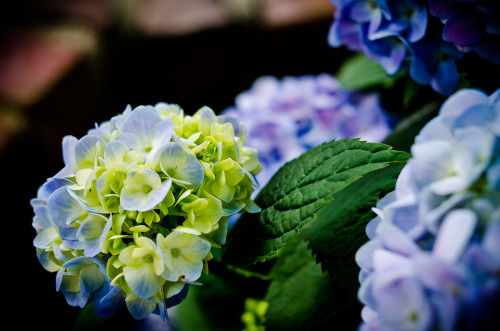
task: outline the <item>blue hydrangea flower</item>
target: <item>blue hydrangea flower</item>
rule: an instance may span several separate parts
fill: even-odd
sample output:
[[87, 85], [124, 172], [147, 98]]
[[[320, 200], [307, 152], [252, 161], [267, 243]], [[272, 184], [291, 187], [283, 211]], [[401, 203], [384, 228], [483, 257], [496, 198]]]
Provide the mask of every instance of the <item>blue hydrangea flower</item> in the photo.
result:
[[356, 260], [361, 269], [359, 279], [361, 284], [358, 294], [359, 300], [365, 305], [361, 314], [363, 321], [360, 330], [466, 330], [489, 329], [500, 324], [496, 311], [500, 306], [500, 278], [497, 273], [500, 259], [498, 248], [500, 240], [500, 193], [497, 180], [500, 135], [498, 129], [498, 117], [500, 113], [500, 89], [490, 96], [479, 90], [465, 89], [451, 96], [443, 105], [438, 116], [427, 124], [418, 135], [412, 148], [412, 157], [399, 176], [395, 190], [381, 199], [374, 210], [378, 216], [367, 224], [366, 232], [370, 240], [357, 251]]
[[399, 0], [395, 1], [375, 0], [347, 0], [341, 1], [331, 0], [336, 9], [334, 21], [330, 29], [328, 40], [332, 47], [346, 46], [350, 50], [363, 52], [367, 57], [379, 62], [389, 75], [393, 75], [403, 70], [408, 70], [410, 76], [417, 82], [424, 85], [430, 85], [437, 92], [443, 95], [449, 95], [456, 91], [459, 81], [455, 60], [460, 58], [462, 54], [452, 44], [442, 40], [439, 29], [434, 27], [441, 23], [429, 14], [425, 2], [414, 0]]
[[32, 224], [37, 233], [33, 242], [42, 267], [51, 272], [57, 272], [55, 288], [63, 293], [69, 305], [81, 307], [93, 301], [97, 315], [107, 316], [125, 304], [134, 319], [142, 319], [155, 312], [163, 319], [167, 318], [167, 309], [181, 302], [186, 297], [188, 285], [199, 285], [197, 281], [203, 271], [208, 272], [207, 263], [212, 257], [210, 248], [224, 244], [227, 231], [227, 218], [243, 209], [254, 212], [259, 210], [251, 200], [252, 193], [257, 184], [254, 177], [261, 169], [256, 150], [245, 146], [246, 130], [240, 122], [226, 116], [217, 116], [209, 107], [203, 107], [190, 117], [179, 106], [160, 103], [154, 106], [127, 107], [124, 112], [90, 130], [80, 139], [69, 135], [63, 139], [63, 152], [64, 168], [40, 187], [35, 198], [30, 201], [35, 214]]
[[443, 41], [439, 36], [429, 34], [417, 42], [408, 44], [412, 56], [409, 68], [409, 73], [413, 80], [423, 85], [429, 85], [437, 92], [443, 95], [450, 95], [456, 91], [459, 79], [459, 76], [455, 62], [456, 60], [461, 58], [463, 54], [458, 51], [453, 45]]
[[473, 51], [481, 57], [500, 65], [500, 6], [496, 1], [480, 0], [467, 1], [455, 0], [430, 0], [429, 5], [430, 13], [440, 19], [445, 24], [442, 33], [443, 40], [455, 44], [460, 51], [465, 52]]
[[262, 77], [256, 80], [250, 89], [239, 94], [235, 101], [235, 105], [225, 110], [223, 114], [230, 115], [246, 125], [248, 134], [246, 144], [258, 151], [258, 156], [264, 170], [256, 177], [262, 188], [281, 166], [309, 149], [322, 143], [333, 139], [354, 138], [375, 142], [381, 141], [390, 131], [388, 120], [380, 104], [378, 95], [355, 93], [345, 90], [333, 76], [326, 74], [315, 76], [287, 77], [280, 79], [270, 76]]
[[395, 74], [400, 68], [407, 55], [406, 42], [416, 42], [424, 36], [427, 25], [427, 12], [426, 7], [421, 5], [418, 1], [410, 0], [406, 1], [364, 0], [354, 0], [350, 1], [331, 1], [336, 8], [335, 19], [329, 32], [329, 42], [332, 47], [339, 47], [343, 45], [354, 51], [362, 51], [368, 57], [378, 61], [390, 75]]

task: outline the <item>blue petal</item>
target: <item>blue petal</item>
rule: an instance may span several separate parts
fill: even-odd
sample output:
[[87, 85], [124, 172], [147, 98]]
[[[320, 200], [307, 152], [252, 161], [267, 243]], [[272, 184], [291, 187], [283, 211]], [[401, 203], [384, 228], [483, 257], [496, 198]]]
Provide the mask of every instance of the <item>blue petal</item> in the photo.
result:
[[44, 200], [48, 200], [51, 194], [55, 192], [58, 189], [64, 186], [68, 186], [73, 185], [73, 182], [67, 179], [57, 178], [50, 178], [38, 189], [37, 194], [37, 199]]
[[47, 228], [53, 227], [53, 223], [50, 217], [49, 212], [47, 206], [41, 205], [42, 206], [38, 206], [34, 207], [34, 212], [42, 228], [46, 229]]
[[65, 136], [63, 139], [63, 157], [64, 163], [66, 166], [70, 166], [73, 170], [76, 168], [75, 153], [75, 149], [77, 142], [78, 144], [78, 139], [73, 136]]
[[148, 196], [143, 192], [142, 191], [138, 192], [130, 192], [123, 188], [120, 194], [120, 201], [121, 207], [125, 210], [133, 211], [138, 210], [146, 205], [148, 201]]
[[157, 205], [164, 200], [171, 187], [172, 183], [172, 179], [168, 179], [162, 183], [160, 188], [149, 193], [147, 197], [148, 199], [147, 204], [142, 207], [137, 210], [139, 211], [147, 211], [152, 209]]
[[153, 312], [156, 307], [156, 303], [152, 303], [144, 299], [139, 298], [132, 294], [125, 299], [125, 301], [128, 309], [132, 316], [137, 320], [142, 319], [146, 317]]
[[181, 291], [177, 294], [165, 300], [165, 304], [166, 308], [169, 308], [177, 305], [183, 301], [187, 296], [189, 288], [189, 284], [185, 284]]
[[468, 209], [457, 209], [450, 212], [443, 221], [441, 225], [433, 247], [433, 254], [443, 260], [452, 263], [457, 261], [461, 256], [470, 239], [474, 232], [477, 221], [477, 217], [474, 212]]
[[120, 287], [116, 286], [110, 287], [107, 281], [103, 285], [96, 294], [95, 307], [95, 312], [97, 316], [104, 317], [108, 316], [119, 310], [125, 303], [125, 299], [122, 291]]
[[49, 213], [53, 221], [58, 225], [63, 228], [68, 228], [72, 227], [69, 224], [77, 218], [82, 215], [86, 212], [74, 198], [68, 193], [68, 189], [65, 187], [61, 187], [54, 192], [47, 201], [47, 205], [49, 209]]
[[192, 185], [196, 187], [200, 187], [203, 182], [204, 178], [204, 171], [203, 167], [200, 163], [197, 158], [191, 155], [187, 155], [187, 162], [182, 166], [176, 169], [174, 178], [184, 181], [188, 182]]
[[439, 115], [443, 117], [446, 116], [457, 117], [469, 108], [476, 105], [481, 104], [489, 104], [488, 100], [488, 96], [483, 92], [479, 90], [470, 88], [468, 89], [463, 89], [457, 92], [448, 98], [443, 104], [440, 110]]
[[148, 106], [140, 106], [135, 108], [125, 121], [123, 124], [123, 132], [132, 133], [139, 137], [143, 144], [150, 144], [150, 136], [153, 129], [156, 124], [161, 121], [161, 118], [157, 111], [152, 107]]
[[77, 257], [67, 262], [63, 265], [63, 267], [73, 271], [80, 271], [83, 267], [94, 264], [94, 263], [91, 258], [85, 257]]
[[87, 293], [91, 294], [99, 289], [104, 283], [105, 277], [100, 270], [95, 264], [84, 266], [80, 272], [80, 288], [83, 294]]
[[431, 81], [431, 85], [434, 90], [439, 93], [447, 96], [452, 94], [452, 93], [456, 92], [458, 86], [459, 80], [459, 76], [455, 62], [455, 58], [450, 60], [439, 62], [435, 75]]
[[75, 157], [76, 165], [82, 162], [89, 162], [92, 164], [94, 163], [96, 156], [98, 152], [98, 147], [99, 145], [103, 147], [105, 146], [105, 142], [101, 139], [95, 136], [88, 136], [88, 135], [81, 138], [78, 142], [75, 147]]
[[174, 130], [174, 124], [171, 118], [167, 118], [156, 124], [151, 132], [152, 140], [151, 139], [152, 146], [158, 148], [169, 142], [171, 140]]

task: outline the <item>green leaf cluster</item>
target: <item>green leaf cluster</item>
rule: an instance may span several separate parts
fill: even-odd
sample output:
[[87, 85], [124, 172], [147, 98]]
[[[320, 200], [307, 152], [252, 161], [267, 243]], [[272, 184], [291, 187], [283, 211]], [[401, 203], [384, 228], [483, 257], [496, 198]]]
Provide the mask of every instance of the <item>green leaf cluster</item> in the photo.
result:
[[337, 193], [361, 178], [365, 174], [385, 168], [391, 163], [404, 163], [410, 156], [406, 153], [393, 150], [389, 145], [363, 142], [356, 139], [349, 140], [343, 139], [322, 144], [310, 150], [282, 167], [256, 198], [255, 202], [263, 209], [257, 218], [252, 215], [245, 215], [240, 219], [232, 230], [223, 251], [223, 258], [226, 263], [238, 265], [253, 263], [265, 260], [276, 253], [288, 240], [296, 235], [302, 226], [317, 218], [317, 212], [332, 201]]

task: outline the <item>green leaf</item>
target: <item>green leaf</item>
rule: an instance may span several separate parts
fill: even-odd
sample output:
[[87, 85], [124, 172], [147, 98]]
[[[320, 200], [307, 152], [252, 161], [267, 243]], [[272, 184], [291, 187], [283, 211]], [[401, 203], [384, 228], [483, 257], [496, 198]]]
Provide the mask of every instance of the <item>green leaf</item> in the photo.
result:
[[405, 164], [399, 163], [391, 163], [387, 167], [367, 173], [360, 179], [334, 195], [334, 200], [318, 212], [314, 226], [308, 227], [303, 235], [309, 242], [309, 246], [321, 264], [323, 270], [327, 271], [330, 275], [354, 297], [359, 286], [358, 279], [359, 268], [354, 259], [356, 252], [368, 239], [365, 233], [366, 224], [375, 216], [371, 208], [376, 206], [377, 200], [394, 189], [397, 177]]
[[393, 86], [398, 78], [400, 78], [402, 75], [389, 76], [377, 61], [372, 60], [360, 53], [355, 55], [344, 62], [337, 73], [336, 76], [338, 80], [345, 89], [358, 90], [370, 88], [377, 86], [388, 87]]
[[405, 162], [410, 154], [393, 150], [390, 146], [380, 144], [363, 142], [356, 139], [349, 140], [344, 139], [322, 144], [308, 151], [296, 159], [288, 163], [279, 170], [264, 189], [260, 192], [255, 201], [262, 209], [261, 214], [244, 214], [229, 233], [227, 242], [223, 249], [222, 262], [238, 265], [254, 263], [265, 260], [277, 252], [287, 241], [298, 233], [300, 228], [315, 218], [315, 213], [331, 201], [333, 195], [358, 179], [364, 174], [384, 167], [393, 162]]
[[269, 303], [264, 324], [267, 330], [287, 330], [330, 329], [329, 324], [340, 330], [354, 330], [359, 324], [361, 308], [353, 297], [348, 295], [344, 289], [336, 284], [327, 273], [322, 272], [321, 267], [315, 261], [305, 241], [299, 236], [290, 241], [279, 253], [279, 257], [271, 272], [273, 278], [264, 301]]

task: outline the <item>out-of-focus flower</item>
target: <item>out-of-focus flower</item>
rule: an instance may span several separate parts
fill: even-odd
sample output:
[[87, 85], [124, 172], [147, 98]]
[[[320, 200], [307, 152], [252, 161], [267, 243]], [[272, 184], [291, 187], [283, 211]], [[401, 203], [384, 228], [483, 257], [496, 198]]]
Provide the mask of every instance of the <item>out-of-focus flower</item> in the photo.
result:
[[500, 320], [495, 313], [500, 306], [500, 278], [498, 272], [500, 255], [497, 249], [500, 241], [500, 193], [497, 180], [500, 136], [498, 129], [498, 119], [500, 115], [500, 89], [489, 96], [478, 90], [464, 89], [451, 96], [443, 105], [438, 116], [429, 122], [418, 135], [412, 148], [412, 157], [399, 176], [395, 190], [380, 200], [375, 211], [377, 215], [367, 226], [366, 232], [370, 240], [357, 251], [356, 260], [361, 269], [359, 277], [361, 285], [358, 296], [363, 306], [361, 330], [461, 330], [494, 329], [500, 325]]
[[465, 52], [473, 51], [481, 57], [500, 65], [500, 6], [496, 1], [480, 0], [467, 1], [459, 0], [430, 0], [429, 5], [430, 13], [440, 19], [444, 23], [444, 27], [442, 31], [442, 36], [445, 41], [455, 44], [460, 51]]
[[378, 95], [357, 93], [345, 90], [333, 76], [326, 74], [315, 76], [287, 77], [280, 79], [270, 76], [262, 77], [255, 81], [251, 89], [238, 95], [234, 106], [227, 109], [223, 113], [236, 118], [246, 125], [248, 134], [246, 144], [256, 150], [264, 170], [256, 177], [263, 187], [279, 168], [307, 150], [324, 142], [335, 139], [354, 138], [375, 142], [381, 141], [391, 131], [386, 116], [380, 105]]
[[328, 40], [330, 45], [334, 47], [346, 46], [349, 50], [362, 52], [369, 58], [378, 61], [389, 75], [393, 75], [403, 70], [408, 70], [411, 77], [417, 82], [424, 85], [430, 84], [435, 91], [443, 95], [449, 95], [456, 91], [459, 83], [459, 77], [455, 63], [462, 55], [447, 39], [442, 40], [438, 20], [428, 13], [427, 5], [422, 1], [408, 0], [387, 1], [383, 0], [330, 0], [336, 9], [334, 21], [331, 27]]
[[244, 209], [251, 211], [259, 210], [250, 199], [256, 181], [254, 177], [261, 169], [255, 150], [245, 146], [246, 130], [241, 123], [226, 116], [217, 116], [209, 107], [203, 107], [192, 116], [185, 116], [180, 106], [160, 103], [154, 106], [127, 107], [123, 113], [97, 126], [80, 139], [70, 136], [63, 138], [64, 168], [39, 188], [36, 198], [31, 200], [35, 214], [33, 225], [37, 233], [34, 242], [40, 262], [49, 272], [57, 272], [57, 290], [62, 291], [69, 305], [84, 307], [89, 302], [95, 302], [95, 313], [106, 316], [125, 304], [134, 318], [141, 319], [154, 312], [166, 319], [166, 309], [180, 302], [186, 297], [188, 284], [195, 284], [211, 257], [210, 248], [225, 243], [228, 217]]

